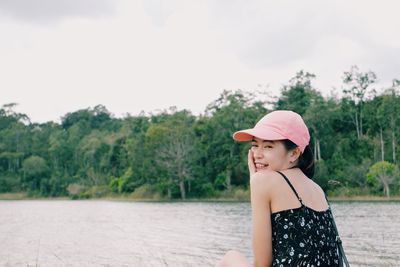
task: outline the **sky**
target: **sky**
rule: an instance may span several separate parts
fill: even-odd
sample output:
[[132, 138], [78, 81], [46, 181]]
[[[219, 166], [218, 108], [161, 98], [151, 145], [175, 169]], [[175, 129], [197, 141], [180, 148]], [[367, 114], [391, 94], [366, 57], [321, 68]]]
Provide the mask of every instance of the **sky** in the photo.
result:
[[195, 115], [203, 114], [207, 105], [218, 98], [224, 90], [267, 90], [271, 95], [278, 96], [282, 88], [298, 71], [303, 70], [317, 75], [313, 85], [325, 96], [341, 92], [343, 71], [349, 71], [352, 65], [357, 65], [362, 72], [371, 71], [377, 73], [378, 83], [374, 86], [378, 91], [391, 85], [393, 79], [400, 79], [400, 26], [400, 1], [344, 1], [340, 0], [324, 1], [291, 1], [185, 0], [0, 0], [0, 104], [17, 103], [16, 111], [27, 114], [33, 122], [59, 121], [66, 113], [92, 107], [102, 104], [116, 117], [161, 111], [175, 105], [179, 110], [188, 109]]

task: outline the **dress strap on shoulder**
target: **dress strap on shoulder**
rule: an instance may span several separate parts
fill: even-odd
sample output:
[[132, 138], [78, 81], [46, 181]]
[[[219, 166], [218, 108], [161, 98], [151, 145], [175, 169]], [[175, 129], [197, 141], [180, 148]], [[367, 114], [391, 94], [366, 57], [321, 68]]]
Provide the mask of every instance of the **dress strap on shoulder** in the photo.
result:
[[324, 195], [327, 202], [329, 209], [330, 207], [330, 203], [327, 197], [327, 195], [324, 191]]
[[301, 204], [302, 205], [304, 205], [301, 198], [300, 198], [298, 194], [291, 183], [290, 183], [289, 179], [282, 173], [283, 172], [277, 171], [280, 175], [281, 174], [291, 188]]

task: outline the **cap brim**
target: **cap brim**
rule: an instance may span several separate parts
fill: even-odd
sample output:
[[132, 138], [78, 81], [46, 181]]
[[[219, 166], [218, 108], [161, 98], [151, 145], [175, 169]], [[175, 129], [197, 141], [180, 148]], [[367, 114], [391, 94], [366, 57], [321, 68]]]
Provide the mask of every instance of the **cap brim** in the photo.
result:
[[251, 129], [247, 129], [238, 131], [233, 134], [233, 139], [237, 141], [249, 141], [256, 137], [263, 140], [280, 140], [287, 139], [287, 138], [279, 133], [276, 132], [272, 129], [263, 129], [262, 131], [252, 128]]

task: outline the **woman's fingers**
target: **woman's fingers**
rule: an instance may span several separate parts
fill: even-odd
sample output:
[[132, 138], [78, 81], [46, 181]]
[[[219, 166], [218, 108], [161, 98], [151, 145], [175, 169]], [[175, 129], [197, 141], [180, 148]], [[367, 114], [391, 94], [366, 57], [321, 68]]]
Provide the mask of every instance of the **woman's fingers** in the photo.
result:
[[248, 154], [248, 165], [250, 176], [250, 177], [256, 172], [256, 168], [254, 162], [254, 157], [252, 152], [251, 149], [249, 149]]

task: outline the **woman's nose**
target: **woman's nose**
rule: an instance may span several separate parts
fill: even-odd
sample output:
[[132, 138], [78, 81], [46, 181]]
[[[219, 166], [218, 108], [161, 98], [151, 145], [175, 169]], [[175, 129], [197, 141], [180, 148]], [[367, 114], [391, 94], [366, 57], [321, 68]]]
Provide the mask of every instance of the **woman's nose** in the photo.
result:
[[253, 151], [254, 157], [257, 158], [262, 158], [263, 155], [262, 152], [261, 148], [255, 148]]

